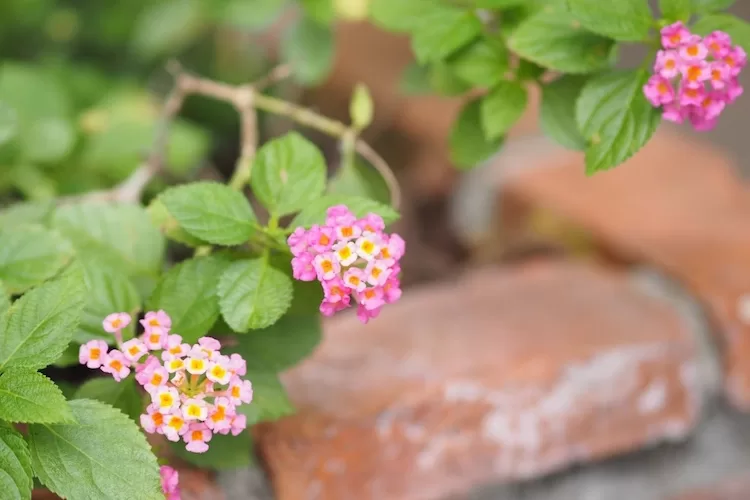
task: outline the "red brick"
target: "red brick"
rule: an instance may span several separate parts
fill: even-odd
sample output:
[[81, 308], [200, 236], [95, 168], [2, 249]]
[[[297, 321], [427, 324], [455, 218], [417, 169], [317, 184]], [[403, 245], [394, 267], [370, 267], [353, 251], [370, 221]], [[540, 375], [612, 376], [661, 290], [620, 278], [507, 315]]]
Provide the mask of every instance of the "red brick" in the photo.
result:
[[715, 485], [709, 488], [705, 488], [686, 493], [673, 498], [672, 500], [748, 500], [750, 497], [750, 478], [728, 480], [720, 484]]
[[524, 201], [528, 206], [554, 212], [587, 231], [610, 251], [631, 260], [649, 262], [662, 268], [681, 281], [707, 305], [717, 325], [724, 354], [726, 394], [736, 407], [750, 410], [750, 325], [740, 319], [738, 301], [750, 288], [750, 190], [739, 178], [731, 161], [718, 151], [698, 141], [662, 132], [631, 160], [613, 170], [585, 177], [582, 156], [575, 154], [556, 154], [539, 161], [548, 168], [529, 169], [514, 173], [503, 186], [503, 198]]
[[695, 424], [700, 397], [693, 384], [695, 371], [694, 348], [687, 328], [670, 307], [641, 293], [618, 275], [567, 263], [536, 262], [512, 269], [485, 269], [447, 284], [410, 291], [397, 303], [386, 308], [378, 319], [363, 327], [352, 315], [328, 322], [324, 342], [312, 357], [286, 375], [284, 380], [300, 413], [257, 429], [258, 448], [268, 467], [278, 500], [349, 499], [428, 500], [465, 492], [477, 484], [538, 476], [570, 465], [628, 452], [658, 441], [683, 438]]

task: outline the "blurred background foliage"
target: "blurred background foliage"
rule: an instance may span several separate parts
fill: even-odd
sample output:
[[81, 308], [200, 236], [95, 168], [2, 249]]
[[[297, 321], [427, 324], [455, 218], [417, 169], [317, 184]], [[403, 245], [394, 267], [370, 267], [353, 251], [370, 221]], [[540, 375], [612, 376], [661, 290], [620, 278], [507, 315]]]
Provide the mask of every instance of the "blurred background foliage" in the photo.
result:
[[[366, 16], [369, 0], [129, 0], [125, 2], [103, 2], [99, 0], [5, 0], [0, 3], [0, 199], [40, 200], [108, 187], [126, 178], [138, 165], [151, 144], [162, 99], [173, 82], [164, 68], [167, 61], [174, 58], [189, 70], [213, 79], [236, 84], [258, 79], [280, 60], [292, 63], [297, 88], [322, 82], [333, 64], [334, 47], [331, 25], [337, 18], [355, 19]], [[228, 168], [236, 151], [237, 118], [231, 107], [193, 96], [172, 128], [168, 148], [168, 176], [178, 180], [192, 176], [208, 161], [225, 158]], [[262, 43], [264, 31], [284, 18], [280, 43]], [[349, 174], [339, 181], [347, 187], [360, 181]], [[154, 182], [151, 191], [161, 188]]]

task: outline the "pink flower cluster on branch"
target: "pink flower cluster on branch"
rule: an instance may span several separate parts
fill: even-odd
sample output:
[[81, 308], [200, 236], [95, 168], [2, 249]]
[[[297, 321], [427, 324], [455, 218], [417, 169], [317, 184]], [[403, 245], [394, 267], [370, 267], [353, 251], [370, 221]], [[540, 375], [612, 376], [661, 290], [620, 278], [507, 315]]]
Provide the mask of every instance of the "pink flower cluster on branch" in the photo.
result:
[[121, 330], [130, 324], [131, 318], [127, 313], [115, 313], [104, 318], [104, 329], [115, 335], [119, 349], [108, 350], [108, 344], [101, 340], [93, 340], [80, 347], [79, 358], [80, 363], [109, 374], [118, 382], [127, 377], [134, 370], [136, 380], [151, 397], [151, 402], [139, 421], [146, 432], [162, 434], [171, 441], [185, 441], [187, 450], [196, 453], [204, 453], [214, 433], [238, 435], [246, 428], [246, 416], [237, 413], [237, 406], [252, 402], [253, 392], [251, 382], [240, 378], [246, 374], [246, 362], [239, 354], [228, 356], [220, 354], [221, 345], [217, 339], [203, 336], [194, 346], [184, 343], [180, 335], [170, 333], [171, 319], [164, 311], [148, 312], [140, 322], [145, 330], [141, 337], [122, 342]]
[[400, 271], [399, 261], [405, 251], [405, 241], [397, 234], [384, 233], [385, 225], [382, 217], [371, 213], [358, 220], [345, 204], [328, 208], [326, 223], [322, 226], [314, 225], [309, 230], [299, 227], [288, 237], [288, 244], [293, 255], [292, 264], [294, 278], [303, 281], [320, 280], [324, 291], [324, 298], [319, 308], [323, 315], [329, 316], [352, 305], [352, 296], [357, 303], [357, 315], [364, 324], [371, 319], [377, 317], [383, 305], [397, 301], [401, 295], [399, 275]]
[[181, 500], [181, 493], [179, 487], [179, 473], [173, 468], [169, 466], [161, 466], [160, 469], [161, 484], [166, 500]]
[[746, 64], [747, 58], [745, 51], [739, 46], [733, 46], [729, 35], [721, 31], [715, 31], [704, 38], [692, 33], [680, 22], [664, 27], [661, 31], [661, 41], [664, 49], [658, 52], [654, 68], [654, 74], [644, 87], [644, 93], [651, 104], [655, 107], [662, 107], [664, 119], [678, 123], [688, 120], [696, 130], [710, 130], [716, 125], [718, 118], [728, 104], [733, 103], [743, 92], [743, 88], [738, 81], [738, 76]]

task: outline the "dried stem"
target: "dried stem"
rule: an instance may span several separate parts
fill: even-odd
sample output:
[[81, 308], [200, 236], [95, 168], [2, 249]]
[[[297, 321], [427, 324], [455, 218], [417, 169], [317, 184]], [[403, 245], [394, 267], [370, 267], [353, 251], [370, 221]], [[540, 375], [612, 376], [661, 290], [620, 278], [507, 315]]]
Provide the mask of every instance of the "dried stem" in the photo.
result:
[[[153, 146], [145, 162], [127, 179], [110, 190], [89, 193], [81, 197], [67, 199], [83, 200], [137, 201], [148, 182], [163, 169], [170, 124], [179, 111], [186, 97], [193, 94], [212, 98], [232, 104], [241, 117], [241, 150], [229, 186], [240, 190], [250, 180], [252, 164], [257, 148], [258, 137], [257, 109], [288, 118], [295, 122], [344, 141], [353, 139], [355, 133], [344, 123], [325, 117], [299, 105], [260, 93], [259, 90], [290, 76], [290, 68], [285, 65], [278, 66], [265, 77], [250, 85], [235, 86], [204, 78], [185, 72], [175, 60], [166, 67], [175, 78], [175, 85], [165, 102]], [[380, 155], [362, 139], [355, 139], [354, 150], [371, 164], [383, 177], [390, 191], [392, 205], [397, 209], [401, 202], [400, 187], [392, 171]]]

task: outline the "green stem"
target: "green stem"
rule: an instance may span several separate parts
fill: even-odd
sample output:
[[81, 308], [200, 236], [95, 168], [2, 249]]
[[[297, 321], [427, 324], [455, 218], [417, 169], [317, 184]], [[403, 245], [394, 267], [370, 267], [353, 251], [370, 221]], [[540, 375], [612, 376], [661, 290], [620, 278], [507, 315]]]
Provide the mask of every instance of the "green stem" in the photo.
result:
[[342, 123], [317, 114], [305, 108], [289, 102], [270, 96], [258, 93], [254, 99], [254, 105], [259, 109], [275, 114], [287, 117], [298, 123], [320, 131], [329, 135], [336, 137], [343, 137], [349, 129]]

